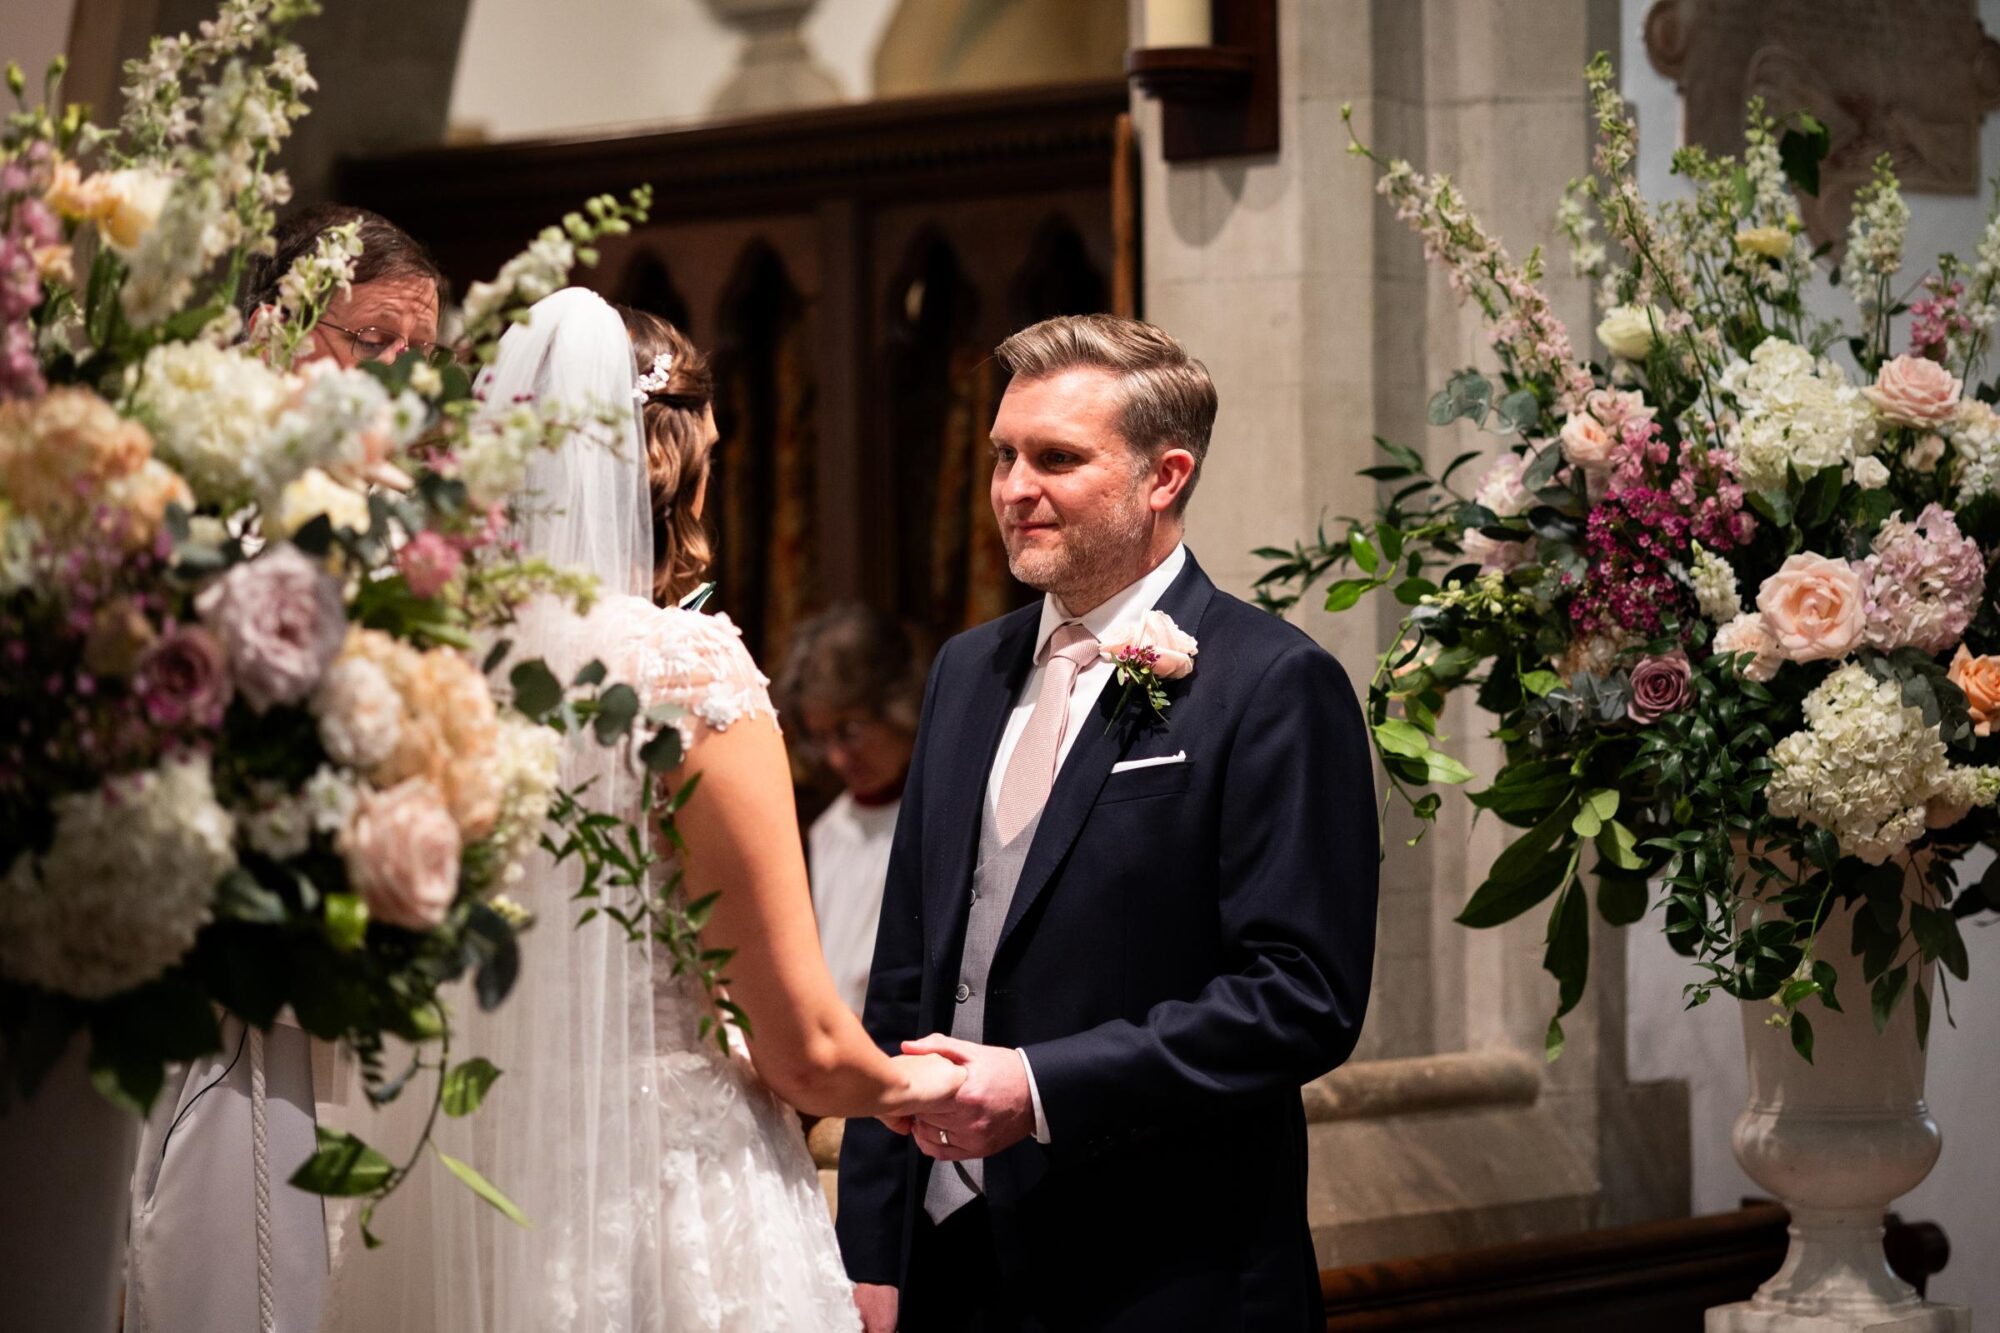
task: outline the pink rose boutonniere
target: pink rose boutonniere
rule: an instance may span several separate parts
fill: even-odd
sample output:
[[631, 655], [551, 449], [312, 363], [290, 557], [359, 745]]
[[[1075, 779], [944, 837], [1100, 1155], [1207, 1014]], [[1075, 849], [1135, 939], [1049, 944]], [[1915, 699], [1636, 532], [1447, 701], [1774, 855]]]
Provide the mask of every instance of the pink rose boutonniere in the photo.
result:
[[1169, 704], [1163, 682], [1189, 676], [1198, 650], [1197, 640], [1180, 629], [1166, 612], [1150, 609], [1137, 622], [1110, 630], [1099, 644], [1100, 657], [1114, 664], [1116, 682], [1123, 688], [1112, 718], [1113, 725], [1134, 693], [1141, 691], [1155, 718], [1163, 721]]

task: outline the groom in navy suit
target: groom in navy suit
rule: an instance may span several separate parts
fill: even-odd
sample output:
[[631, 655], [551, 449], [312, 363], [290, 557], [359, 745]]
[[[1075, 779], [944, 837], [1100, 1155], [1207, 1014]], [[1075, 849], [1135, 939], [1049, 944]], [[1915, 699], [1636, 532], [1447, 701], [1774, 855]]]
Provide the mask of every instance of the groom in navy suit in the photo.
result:
[[1182, 543], [1184, 509], [1200, 472], [1218, 402], [1207, 370], [1161, 330], [1124, 318], [1092, 316], [1053, 319], [1012, 336], [997, 353], [1013, 377], [994, 421], [992, 499], [1015, 577], [1047, 593], [1041, 602], [951, 639], [933, 667], [893, 848], [864, 1020], [885, 1049], [942, 1054], [967, 1068], [953, 1105], [907, 1123], [849, 1122], [840, 1167], [838, 1235], [867, 1328], [908, 1330], [1304, 1330], [1324, 1327], [1305, 1205], [1307, 1139], [1298, 1088], [1352, 1053], [1369, 991], [1377, 889], [1376, 818], [1366, 728], [1343, 669], [1299, 630], [1216, 589]]

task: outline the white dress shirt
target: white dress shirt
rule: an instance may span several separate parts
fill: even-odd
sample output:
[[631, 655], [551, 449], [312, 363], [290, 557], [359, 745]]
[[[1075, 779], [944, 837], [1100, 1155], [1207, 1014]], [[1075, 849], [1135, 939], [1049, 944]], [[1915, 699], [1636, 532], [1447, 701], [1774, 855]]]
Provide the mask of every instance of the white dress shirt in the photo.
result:
[[841, 996], [858, 1015], [864, 1005], [900, 800], [864, 807], [845, 790], [812, 825], [808, 838], [811, 893], [822, 950]]
[[[986, 799], [990, 818], [996, 810], [1005, 769], [1031, 718], [1045, 668], [1040, 659], [1051, 635], [1063, 624], [1076, 620], [1100, 640], [1114, 629], [1136, 621], [1155, 606], [1187, 564], [1186, 545], [1178, 543], [1169, 555], [1151, 571], [1081, 617], [1070, 615], [1053, 594], [1045, 595], [1035, 646], [1036, 663], [1024, 682], [1004, 730], [989, 777]], [[1103, 689], [1114, 678], [1115, 666], [1101, 657], [1079, 671], [1069, 697], [1067, 717], [1057, 761], [1058, 775]], [[1040, 1143], [1050, 1143], [1050, 1134], [1031, 1065], [1024, 1050], [1017, 1048], [1029, 1082], [1035, 1124], [1034, 1137]]]

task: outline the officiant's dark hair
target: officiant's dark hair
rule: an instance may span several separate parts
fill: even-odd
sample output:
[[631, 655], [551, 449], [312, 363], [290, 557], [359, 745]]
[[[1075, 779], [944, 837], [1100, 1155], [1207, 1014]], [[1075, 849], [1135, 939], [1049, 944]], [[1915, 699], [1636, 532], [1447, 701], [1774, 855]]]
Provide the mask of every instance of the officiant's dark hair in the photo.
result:
[[709, 463], [711, 449], [705, 419], [714, 397], [714, 378], [707, 359], [678, 328], [649, 312], [617, 305], [632, 341], [636, 375], [645, 380], [661, 355], [672, 357], [663, 383], [650, 385], [642, 404], [654, 530], [654, 601], [671, 606], [699, 586], [713, 558], [708, 534], [692, 508]]
[[351, 205], [324, 203], [298, 208], [278, 221], [271, 234], [276, 248], [271, 255], [251, 257], [239, 292], [238, 309], [247, 322], [258, 308], [277, 301], [280, 284], [297, 260], [311, 252], [325, 232], [350, 223], [356, 223], [363, 253], [356, 259], [351, 282], [356, 285], [388, 279], [416, 278], [430, 281], [436, 290], [441, 311], [450, 292], [445, 275], [427, 249], [416, 239], [378, 213]]
[[1175, 514], [1183, 513], [1199, 479], [1218, 407], [1217, 392], [1207, 369], [1166, 332], [1141, 320], [1106, 314], [1056, 316], [1015, 333], [996, 348], [996, 357], [1013, 377], [1026, 380], [1047, 378], [1076, 368], [1095, 368], [1116, 376], [1123, 398], [1119, 418], [1120, 434], [1146, 461], [1153, 462], [1169, 448], [1183, 448], [1193, 455], [1194, 467], [1176, 502]]

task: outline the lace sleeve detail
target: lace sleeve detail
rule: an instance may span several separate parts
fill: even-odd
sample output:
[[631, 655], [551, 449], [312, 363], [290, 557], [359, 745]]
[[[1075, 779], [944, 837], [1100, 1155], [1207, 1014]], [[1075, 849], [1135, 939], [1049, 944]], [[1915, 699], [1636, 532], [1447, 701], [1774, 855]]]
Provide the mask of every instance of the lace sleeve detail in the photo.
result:
[[743, 645], [740, 630], [725, 616], [645, 607], [645, 626], [635, 639], [632, 680], [647, 708], [667, 701], [684, 707], [688, 713], [678, 724], [684, 746], [691, 748], [707, 730], [724, 731], [742, 721], [762, 717], [776, 725], [776, 714], [768, 692], [768, 682]]

